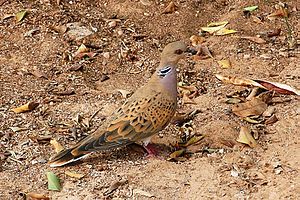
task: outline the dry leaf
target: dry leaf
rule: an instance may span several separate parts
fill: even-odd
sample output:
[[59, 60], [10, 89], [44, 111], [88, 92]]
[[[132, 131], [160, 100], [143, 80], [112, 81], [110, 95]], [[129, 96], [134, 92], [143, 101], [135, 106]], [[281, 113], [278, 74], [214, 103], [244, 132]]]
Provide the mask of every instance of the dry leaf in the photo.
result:
[[23, 11], [18, 11], [20, 12], [16, 13], [15, 18], [16, 18], [16, 22], [19, 22], [23, 20], [27, 13], [27, 11], [25, 10], [21, 10]]
[[166, 159], [169, 161], [173, 160], [173, 159], [181, 156], [185, 153], [185, 149], [180, 149], [182, 150], [178, 150], [174, 152], [169, 155], [169, 158]]
[[221, 29], [216, 32], [215, 31], [215, 35], [219, 36], [231, 34], [238, 32], [236, 30], [223, 28]]
[[106, 196], [110, 194], [115, 190], [121, 186], [129, 182], [127, 181], [129, 180], [120, 180], [122, 181], [117, 181], [112, 184], [109, 189], [104, 192], [103, 194]]
[[270, 20], [275, 20], [273, 19], [279, 18], [288, 17], [288, 9], [283, 7], [284, 6], [280, 6], [279, 9], [278, 9], [266, 17]]
[[40, 103], [34, 102], [28, 102], [28, 103], [19, 107], [12, 109], [12, 111], [16, 113], [20, 113], [30, 111], [36, 108], [39, 104]]
[[213, 27], [201, 27], [201, 30], [209, 33], [212, 34], [222, 29], [227, 25], [225, 24], [222, 25]]
[[48, 76], [43, 72], [36, 68], [35, 69], [29, 72], [30, 73], [36, 77], [39, 78], [43, 78], [48, 79]]
[[252, 148], [256, 147], [257, 146], [257, 142], [256, 141], [253, 137], [250, 131], [247, 127], [241, 127], [241, 128], [238, 139], [235, 141], [242, 143], [247, 144]]
[[230, 104], [236, 104], [241, 102], [241, 99], [235, 98], [230, 98], [226, 99], [225, 103]]
[[257, 6], [252, 6], [248, 7], [245, 7], [244, 10], [247, 11], [251, 12], [257, 9], [259, 7]]
[[224, 59], [224, 60], [217, 61], [220, 67], [224, 69], [231, 68], [231, 64], [229, 60], [228, 59]]
[[79, 179], [83, 178], [85, 175], [84, 174], [80, 174], [73, 172], [69, 171], [65, 171], [65, 174], [70, 177], [74, 178]]
[[265, 124], [272, 124], [278, 121], [278, 117], [277, 119], [276, 115], [273, 115], [265, 121]]
[[225, 76], [218, 74], [216, 74], [216, 77], [220, 80], [225, 83], [234, 84], [232, 85], [247, 86], [255, 86], [259, 87], [261, 85], [259, 84], [254, 81], [250, 79], [247, 79], [235, 77], [229, 76]]
[[288, 85], [282, 83], [266, 81], [264, 80], [253, 80], [256, 82], [260, 85], [261, 85], [261, 88], [263, 88], [267, 90], [274, 91], [280, 94], [295, 95], [300, 95], [300, 90], [292, 87]]
[[288, 85], [282, 83], [266, 81], [264, 80], [254, 80], [243, 78], [234, 77], [230, 76], [225, 76], [218, 74], [216, 74], [216, 77], [220, 80], [225, 83], [229, 83], [234, 85], [247, 86], [253, 86], [265, 89], [270, 91], [274, 91], [280, 94], [297, 95], [299, 96], [300, 94], [300, 90], [292, 87]]
[[207, 25], [207, 27], [217, 27], [221, 26], [224, 27], [225, 26], [230, 22], [226, 21], [222, 21], [218, 22], [212, 22]]
[[177, 9], [177, 7], [173, 1], [169, 3], [167, 7], [166, 7], [162, 13], [163, 14], [169, 14], [175, 12]]
[[47, 195], [33, 192], [31, 192], [27, 194], [26, 197], [27, 197], [26, 200], [28, 197], [28, 200], [50, 200], [50, 199]]
[[51, 139], [50, 144], [53, 145], [54, 148], [56, 153], [58, 153], [65, 149], [56, 139]]
[[[260, 120], [260, 121], [254, 119], [250, 117], [246, 117], [242, 120], [244, 120], [252, 124], [259, 124], [263, 121]], [[255, 117], [256, 117], [256, 116], [255, 115]]]
[[258, 116], [262, 114], [267, 108], [267, 104], [262, 100], [259, 98], [253, 98], [253, 99], [244, 103], [242, 103], [236, 104], [232, 106], [232, 112], [238, 116], [243, 117], [254, 116]]
[[242, 36], [241, 39], [246, 39], [254, 42], [260, 44], [266, 43], [267, 42], [263, 39], [259, 37], [254, 37], [246, 36]]
[[15, 15], [11, 14], [5, 14], [2, 19], [2, 21], [8, 19], [12, 17], [15, 17]]
[[133, 194], [138, 194], [142, 196], [149, 197], [147, 198], [156, 197], [154, 195], [148, 192], [138, 189], [133, 189]]
[[28, 130], [28, 128], [12, 127], [8, 127], [14, 132], [18, 132], [26, 130]]
[[197, 35], [192, 35], [190, 38], [190, 40], [192, 44], [192, 46], [196, 46], [205, 42], [205, 38]]

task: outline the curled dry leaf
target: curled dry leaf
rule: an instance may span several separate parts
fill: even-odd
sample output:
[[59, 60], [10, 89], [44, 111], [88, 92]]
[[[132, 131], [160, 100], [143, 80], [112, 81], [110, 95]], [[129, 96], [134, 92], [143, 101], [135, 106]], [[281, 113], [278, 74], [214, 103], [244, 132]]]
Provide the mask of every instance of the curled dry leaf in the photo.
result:
[[239, 78], [237, 77], [229, 76], [225, 76], [218, 74], [216, 74], [216, 77], [220, 80], [225, 83], [236, 85], [243, 86], [255, 86], [259, 87], [259, 84], [258, 84], [254, 81], [250, 79]]
[[26, 10], [22, 10], [22, 11], [17, 12], [15, 16], [16, 20], [16, 22], [18, 22], [22, 21], [25, 17], [27, 13], [27, 11]]
[[61, 190], [60, 180], [59, 179], [53, 172], [49, 171], [50, 172], [46, 172], [46, 174], [48, 181], [48, 190], [59, 191]]
[[39, 104], [40, 103], [35, 102], [28, 102], [28, 103], [16, 108], [12, 109], [12, 111], [16, 113], [20, 113], [30, 111], [36, 108]]
[[81, 174], [69, 171], [65, 171], [65, 174], [70, 177], [78, 179], [84, 178], [83, 177], [86, 175], [82, 174]]
[[224, 28], [228, 23], [229, 22], [225, 21], [223, 22], [217, 22], [208, 24], [207, 27], [201, 27], [201, 30], [207, 32], [211, 34], [213, 34], [218, 31]]
[[241, 127], [238, 139], [237, 138], [237, 142], [239, 142], [244, 144], [248, 144], [251, 148], [253, 148], [257, 146], [257, 142], [256, 141], [253, 137], [250, 131], [247, 127]]
[[162, 14], [169, 14], [175, 12], [177, 9], [177, 7], [173, 1], [169, 3], [167, 7], [163, 10]]
[[50, 200], [50, 199], [47, 195], [33, 192], [31, 192], [27, 194], [26, 196], [27, 198], [25, 199], [34, 200]]
[[243, 78], [234, 77], [230, 76], [225, 76], [218, 74], [216, 74], [216, 77], [223, 82], [235, 85], [246, 86], [254, 86], [265, 89], [270, 91], [274, 91], [280, 94], [297, 95], [299, 96], [300, 94], [300, 90], [292, 87], [288, 85], [282, 83], [266, 81], [264, 80], [254, 80]]
[[263, 39], [259, 37], [254, 37], [246, 36], [242, 36], [241, 39], [246, 39], [256, 43], [261, 44], [265, 43], [267, 42]]
[[50, 144], [53, 145], [54, 148], [56, 153], [58, 153], [62, 151], [63, 149], [64, 151], [64, 147], [55, 139], [51, 139]]
[[279, 5], [279, 8], [275, 11], [266, 17], [270, 20], [273, 20], [277, 18], [287, 18], [289, 13], [288, 14], [288, 9], [283, 6], [285, 5]]
[[258, 116], [262, 114], [267, 108], [267, 104], [262, 100], [259, 98], [253, 98], [253, 99], [244, 103], [242, 103], [236, 104], [232, 106], [232, 112], [238, 116], [243, 117], [254, 116]]

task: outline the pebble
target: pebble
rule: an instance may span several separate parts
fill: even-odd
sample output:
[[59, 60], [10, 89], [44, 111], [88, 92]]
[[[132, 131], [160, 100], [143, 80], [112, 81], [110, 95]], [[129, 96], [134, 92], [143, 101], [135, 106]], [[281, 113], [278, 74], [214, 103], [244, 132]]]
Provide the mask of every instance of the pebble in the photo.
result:
[[116, 21], [112, 21], [108, 23], [108, 26], [111, 28], [115, 27], [117, 24], [117, 22]]
[[103, 55], [104, 58], [109, 59], [110, 57], [110, 53], [108, 52], [104, 52]]

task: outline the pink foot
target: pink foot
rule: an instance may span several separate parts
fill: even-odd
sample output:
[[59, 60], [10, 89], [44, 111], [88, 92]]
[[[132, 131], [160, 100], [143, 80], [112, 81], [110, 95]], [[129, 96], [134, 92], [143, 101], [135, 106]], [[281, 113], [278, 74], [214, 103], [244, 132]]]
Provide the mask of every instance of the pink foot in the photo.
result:
[[162, 159], [161, 155], [160, 157], [158, 152], [157, 150], [153, 144], [149, 144], [145, 146], [143, 146], [144, 148], [147, 152], [147, 154], [146, 158], [157, 158]]

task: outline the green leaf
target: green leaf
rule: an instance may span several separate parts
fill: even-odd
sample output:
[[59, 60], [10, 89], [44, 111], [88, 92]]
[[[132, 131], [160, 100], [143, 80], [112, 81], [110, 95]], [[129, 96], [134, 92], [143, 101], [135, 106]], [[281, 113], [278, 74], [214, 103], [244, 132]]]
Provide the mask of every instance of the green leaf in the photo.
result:
[[48, 190], [59, 191], [61, 190], [60, 180], [59, 179], [54, 173], [50, 171], [51, 172], [46, 172], [46, 174], [48, 181]]
[[252, 6], [248, 7], [245, 7], [244, 10], [247, 11], [251, 12], [257, 9], [259, 7], [257, 6]]
[[18, 11], [20, 12], [16, 13], [15, 18], [16, 18], [16, 22], [19, 22], [23, 20], [27, 13], [27, 11], [25, 10], [21, 10], [23, 11]]

